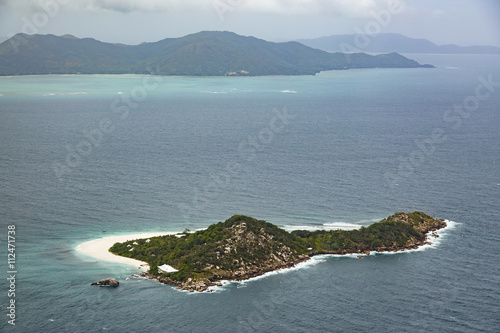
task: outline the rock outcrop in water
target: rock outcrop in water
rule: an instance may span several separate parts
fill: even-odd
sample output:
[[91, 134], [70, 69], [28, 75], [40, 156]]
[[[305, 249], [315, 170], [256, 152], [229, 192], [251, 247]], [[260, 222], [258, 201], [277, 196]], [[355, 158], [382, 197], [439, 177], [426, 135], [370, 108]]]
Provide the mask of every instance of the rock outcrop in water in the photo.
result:
[[[148, 262], [151, 268], [145, 275], [158, 281], [188, 291], [205, 291], [211, 286], [217, 285], [223, 280], [242, 280], [261, 275], [267, 272], [290, 267], [307, 260], [312, 256], [320, 254], [362, 254], [369, 255], [371, 251], [397, 251], [416, 248], [427, 243], [427, 234], [447, 226], [445, 221], [433, 218], [421, 212], [408, 213], [398, 213], [371, 225], [357, 230], [311, 231], [300, 230], [290, 233], [272, 224], [246, 216], [236, 215], [226, 221], [215, 224], [206, 229], [194, 233], [154, 237], [148, 240], [135, 240], [123, 243], [117, 243], [109, 250], [116, 254]], [[157, 267], [166, 263], [179, 271], [167, 274], [159, 274]], [[131, 243], [135, 243], [133, 253], [128, 248]]]
[[105, 278], [107, 279], [102, 279], [98, 282], [94, 282], [90, 285], [107, 286], [114, 287], [118, 287], [119, 285], [119, 283], [116, 279], [112, 278]]

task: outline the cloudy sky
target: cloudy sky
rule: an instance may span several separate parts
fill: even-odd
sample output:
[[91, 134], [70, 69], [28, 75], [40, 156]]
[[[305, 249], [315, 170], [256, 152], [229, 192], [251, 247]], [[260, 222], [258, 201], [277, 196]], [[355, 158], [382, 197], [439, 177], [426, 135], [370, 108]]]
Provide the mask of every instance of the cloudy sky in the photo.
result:
[[426, 38], [437, 44], [480, 45], [500, 45], [500, 1], [496, 0], [0, 0], [0, 41], [18, 32], [62, 35], [71, 34], [81, 38], [90, 37], [103, 41], [136, 44], [146, 41], [155, 41], [169, 37], [178, 37], [204, 30], [226, 30], [274, 41], [281, 41], [305, 38], [312, 38], [336, 34], [351, 34], [379, 29], [371, 32], [384, 32], [401, 33], [413, 38]]

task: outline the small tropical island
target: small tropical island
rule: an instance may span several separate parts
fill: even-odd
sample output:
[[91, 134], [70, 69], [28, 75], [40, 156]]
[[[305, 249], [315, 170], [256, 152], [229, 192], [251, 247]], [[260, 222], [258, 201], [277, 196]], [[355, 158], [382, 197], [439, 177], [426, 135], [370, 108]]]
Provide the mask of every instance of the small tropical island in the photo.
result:
[[151, 268], [145, 275], [162, 283], [175, 286], [179, 289], [190, 291], [205, 291], [211, 286], [220, 285], [222, 281], [242, 280], [262, 275], [267, 272], [291, 267], [316, 255], [327, 254], [358, 254], [368, 255], [373, 251], [379, 252], [398, 251], [417, 248], [428, 243], [428, 235], [447, 226], [445, 220], [434, 218], [422, 212], [404, 213], [399, 212], [369, 226], [354, 230], [313, 231], [299, 230], [288, 232], [268, 222], [241, 215], [236, 215], [225, 221], [210, 226], [206, 229], [191, 233], [187, 229], [184, 233], [128, 241], [115, 244], [108, 250], [114, 254], [147, 262]]

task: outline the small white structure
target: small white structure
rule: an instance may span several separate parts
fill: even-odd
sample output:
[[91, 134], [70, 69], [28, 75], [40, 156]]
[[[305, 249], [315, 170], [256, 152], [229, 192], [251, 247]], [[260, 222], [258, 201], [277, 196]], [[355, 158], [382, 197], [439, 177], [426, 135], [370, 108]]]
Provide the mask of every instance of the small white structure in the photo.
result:
[[136, 242], [133, 242], [133, 245], [140, 245]]
[[149, 243], [150, 241], [150, 239], [148, 239], [144, 242]]
[[164, 264], [160, 266], [158, 266], [158, 273], [161, 274], [174, 273], [178, 271], [178, 270], [169, 265]]

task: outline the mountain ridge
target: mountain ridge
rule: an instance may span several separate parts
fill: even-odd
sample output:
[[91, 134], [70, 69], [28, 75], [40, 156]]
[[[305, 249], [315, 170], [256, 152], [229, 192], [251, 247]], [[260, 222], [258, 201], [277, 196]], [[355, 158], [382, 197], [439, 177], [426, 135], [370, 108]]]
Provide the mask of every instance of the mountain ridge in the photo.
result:
[[447, 54], [500, 54], [500, 47], [490, 46], [460, 46], [452, 44], [442, 45], [435, 44], [426, 39], [418, 38], [411, 38], [400, 34], [392, 33], [381, 33], [376, 35], [354, 34], [333, 35], [310, 39], [300, 39], [296, 41], [308, 46], [328, 52], [348, 51], [353, 50], [366, 52], [381, 53], [393, 52], [402, 53], [424, 53]]
[[250, 36], [243, 36], [227, 31], [203, 31], [178, 38], [168, 38], [155, 42], [130, 45], [105, 43], [91, 38], [80, 39], [70, 35], [57, 36], [53, 35], [31, 35], [19, 34], [0, 44], [0, 75], [61, 74], [151, 74], [150, 68], [155, 68], [155, 74], [166, 75], [219, 76], [230, 75], [312, 75], [325, 70], [364, 68], [408, 68], [429, 67], [394, 53], [381, 56], [373, 56], [363, 53], [354, 54], [330, 53], [309, 47], [297, 42], [274, 43]]

